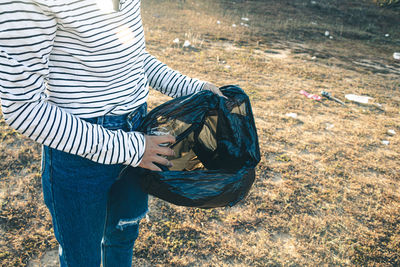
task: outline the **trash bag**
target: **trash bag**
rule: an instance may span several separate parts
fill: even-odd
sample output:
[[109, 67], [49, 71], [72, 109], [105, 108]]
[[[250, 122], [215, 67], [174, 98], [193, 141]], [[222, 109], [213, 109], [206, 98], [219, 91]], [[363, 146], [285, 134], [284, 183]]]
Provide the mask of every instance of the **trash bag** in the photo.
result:
[[[204, 208], [210, 208], [234, 205], [246, 196], [255, 180], [255, 168], [260, 160], [259, 143], [249, 98], [242, 89], [237, 86], [230, 85], [219, 88], [228, 99], [223, 98], [207, 90], [187, 96], [176, 98], [161, 105], [152, 110], [144, 119], [138, 130], [150, 135], [170, 134], [176, 137], [175, 144], [165, 144], [174, 150], [175, 156], [167, 158], [173, 163], [173, 167], [158, 166], [164, 171], [160, 172], [143, 169], [142, 187], [147, 193], [176, 205]], [[123, 174], [129, 176], [130, 168], [126, 168]]]

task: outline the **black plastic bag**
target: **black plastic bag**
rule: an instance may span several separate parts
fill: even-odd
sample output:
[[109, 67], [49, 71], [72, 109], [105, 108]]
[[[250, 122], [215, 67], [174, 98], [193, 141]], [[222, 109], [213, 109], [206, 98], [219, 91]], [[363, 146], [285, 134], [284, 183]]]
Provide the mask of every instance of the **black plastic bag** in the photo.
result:
[[[147, 134], [170, 134], [176, 137], [176, 143], [169, 145], [174, 151], [176, 156], [168, 159], [173, 163], [173, 167], [169, 168], [162, 166], [163, 172], [157, 172], [143, 169], [142, 187], [147, 193], [176, 205], [205, 208], [232, 206], [245, 197], [254, 183], [255, 173], [254, 169], [260, 160], [259, 144], [250, 102], [248, 97], [240, 87], [230, 85], [219, 88], [228, 99], [220, 97], [209, 91], [202, 91], [195, 94], [171, 100], [153, 109], [145, 118], [138, 130]], [[127, 167], [123, 175], [129, 175], [131, 169]]]

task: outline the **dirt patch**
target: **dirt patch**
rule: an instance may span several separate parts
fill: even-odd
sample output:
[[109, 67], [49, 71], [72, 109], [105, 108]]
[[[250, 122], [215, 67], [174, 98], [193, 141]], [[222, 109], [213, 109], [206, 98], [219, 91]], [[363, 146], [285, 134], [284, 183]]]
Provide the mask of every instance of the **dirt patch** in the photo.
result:
[[[191, 76], [211, 81], [218, 85], [239, 84], [251, 98], [259, 138], [262, 158], [257, 170], [257, 179], [248, 197], [235, 207], [207, 210], [174, 206], [153, 198], [148, 220], [143, 220], [141, 233], [134, 250], [134, 265], [143, 266], [278, 266], [286, 265], [395, 266], [400, 264], [400, 213], [399, 209], [400, 137], [400, 93], [399, 63], [391, 57], [400, 44], [399, 17], [396, 11], [378, 8], [367, 1], [254, 1], [196, 1], [149, 0], [142, 3], [148, 51], [170, 66]], [[50, 217], [42, 201], [40, 181], [40, 147], [13, 131], [0, 118], [0, 157], [1, 195], [0, 232], [1, 262], [7, 266], [51, 266], [56, 263], [56, 244], [51, 228]], [[318, 95], [323, 89], [345, 102], [345, 106], [329, 100], [316, 101], [299, 94], [300, 89]], [[346, 94], [366, 95], [382, 105], [382, 110], [366, 105], [358, 105], [345, 99]], [[151, 91], [150, 108], [167, 101], [167, 97]], [[195, 49], [184, 49], [172, 41], [177, 38], [190, 41]]]

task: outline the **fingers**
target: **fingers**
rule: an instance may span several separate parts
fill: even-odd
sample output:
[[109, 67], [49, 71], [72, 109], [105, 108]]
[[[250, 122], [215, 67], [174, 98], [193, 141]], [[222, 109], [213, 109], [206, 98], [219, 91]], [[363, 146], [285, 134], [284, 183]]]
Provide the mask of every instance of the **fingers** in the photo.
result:
[[171, 135], [166, 135], [162, 136], [147, 136], [151, 139], [155, 141], [154, 142], [158, 145], [168, 143], [173, 144], [171, 143], [175, 143], [175, 137]]
[[174, 154], [173, 150], [167, 147], [171, 144], [175, 143], [175, 139], [176, 138], [171, 135], [159, 136], [149, 136], [147, 135], [145, 136], [147, 145], [146, 144], [146, 149], [148, 148], [152, 153], [153, 151], [157, 154], [163, 155], [166, 156], [173, 156]]
[[226, 99], [228, 99], [227, 97], [223, 95], [223, 94], [218, 87], [213, 84], [207, 82], [204, 86], [203, 90], [208, 90], [212, 92], [217, 95]]
[[162, 171], [159, 167], [152, 163], [146, 168], [153, 171]]
[[218, 89], [216, 91], [212, 91], [219, 96], [224, 98], [227, 99], [227, 97], [223, 95], [221, 91]]
[[216, 91], [213, 90], [212, 92], [223, 98], [228, 99], [226, 96], [224, 96], [222, 92], [218, 89], [214, 90]]
[[160, 146], [155, 149], [156, 154], [163, 156], [175, 156], [175, 155], [174, 151], [170, 148], [169, 147], [165, 147], [161, 146], [165, 143], [163, 143], [159, 145]]
[[174, 156], [174, 151], [171, 149], [163, 145], [171, 144], [175, 142], [175, 138], [171, 135], [161, 136], [151, 136], [145, 135], [146, 142], [146, 146], [144, 154], [139, 166], [143, 168], [149, 169], [155, 171], [162, 171], [155, 163], [163, 165], [168, 167], [172, 167], [172, 163], [164, 156]]
[[172, 166], [171, 162], [167, 160], [167, 159], [160, 156], [158, 156], [148, 160], [142, 160], [142, 161], [139, 165], [140, 167], [148, 169], [155, 171], [161, 171], [161, 168], [156, 165], [155, 163], [169, 167], [173, 167]]
[[158, 166], [153, 163], [152, 162], [148, 163], [141, 162], [139, 165], [139, 167], [147, 169], [154, 171], [162, 171]]

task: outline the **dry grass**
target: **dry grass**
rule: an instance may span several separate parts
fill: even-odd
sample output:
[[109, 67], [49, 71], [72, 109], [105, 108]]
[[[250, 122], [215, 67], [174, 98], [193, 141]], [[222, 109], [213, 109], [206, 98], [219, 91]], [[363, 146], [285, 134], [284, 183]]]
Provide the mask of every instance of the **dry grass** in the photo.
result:
[[[392, 55], [400, 45], [400, 34], [396, 27], [400, 22], [398, 14], [391, 10], [382, 10], [363, 1], [354, 1], [354, 5], [344, 6], [344, 1], [322, 1], [312, 5], [310, 1], [215, 1], [207, 0], [194, 2], [165, 0], [147, 0], [142, 3], [148, 50], [170, 66], [192, 76], [211, 81], [218, 85], [238, 84], [251, 96], [260, 142], [262, 159], [257, 170], [257, 179], [248, 197], [235, 207], [207, 210], [179, 207], [152, 198], [148, 220], [143, 221], [141, 234], [135, 248], [135, 263], [140, 266], [293, 266], [299, 265], [382, 266], [400, 266], [400, 148], [400, 63], [393, 60]], [[41, 199], [39, 146], [12, 131], [0, 121], [1, 167], [0, 261], [6, 266], [23, 266], [33, 254], [39, 255], [56, 244], [51, 232], [50, 219]], [[325, 89], [344, 101], [344, 94], [361, 94], [370, 96], [383, 105], [383, 110], [347, 102], [345, 107], [329, 100], [319, 104], [297, 93], [302, 89], [316, 94]], [[152, 91], [151, 107], [169, 99]], [[195, 47], [182, 49], [183, 40], [189, 40]], [[289, 118], [286, 113], [297, 113], [297, 118]], [[392, 128], [397, 134], [391, 136], [386, 132]], [[333, 39], [324, 36], [326, 30], [330, 32]], [[180, 46], [173, 43], [175, 38], [180, 38]], [[382, 139], [390, 141], [389, 145], [381, 144]], [[249, 21], [240, 20], [245, 16]]]

